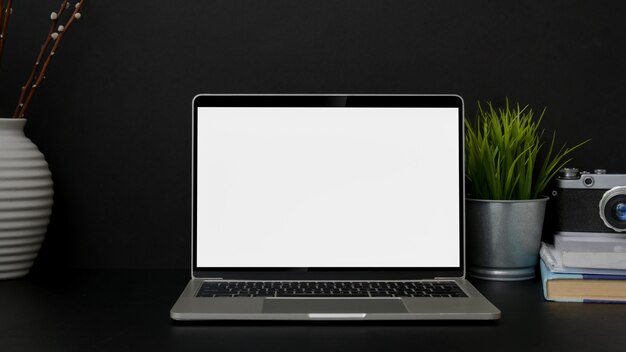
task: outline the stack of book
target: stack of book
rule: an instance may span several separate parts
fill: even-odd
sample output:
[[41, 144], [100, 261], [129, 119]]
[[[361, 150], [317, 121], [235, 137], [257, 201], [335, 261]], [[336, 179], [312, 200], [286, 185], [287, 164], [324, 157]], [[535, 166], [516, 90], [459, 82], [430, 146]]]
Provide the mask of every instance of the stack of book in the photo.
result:
[[540, 266], [544, 295], [547, 300], [566, 302], [626, 303], [626, 238], [579, 237], [556, 235], [554, 245], [543, 243], [540, 250]]

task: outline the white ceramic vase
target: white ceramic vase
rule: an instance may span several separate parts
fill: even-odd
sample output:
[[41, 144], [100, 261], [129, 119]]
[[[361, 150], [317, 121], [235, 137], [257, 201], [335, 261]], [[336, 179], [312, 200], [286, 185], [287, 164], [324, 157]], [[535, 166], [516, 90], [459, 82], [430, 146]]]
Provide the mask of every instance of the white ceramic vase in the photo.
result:
[[27, 275], [38, 253], [45, 235], [49, 221], [53, 202], [53, 185], [48, 165], [42, 154], [34, 143], [24, 135], [23, 129], [26, 122], [24, 119], [0, 119], [0, 279], [18, 278]]

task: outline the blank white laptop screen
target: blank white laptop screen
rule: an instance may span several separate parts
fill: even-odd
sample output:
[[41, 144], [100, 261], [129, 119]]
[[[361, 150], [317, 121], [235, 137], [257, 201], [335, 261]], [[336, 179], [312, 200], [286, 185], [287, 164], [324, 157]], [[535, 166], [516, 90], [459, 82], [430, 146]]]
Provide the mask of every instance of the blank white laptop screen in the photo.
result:
[[197, 230], [196, 255], [198, 267], [246, 267], [251, 268], [292, 267], [348, 268], [365, 267], [460, 267], [459, 151], [458, 108], [312, 108], [200, 107], [197, 113]]

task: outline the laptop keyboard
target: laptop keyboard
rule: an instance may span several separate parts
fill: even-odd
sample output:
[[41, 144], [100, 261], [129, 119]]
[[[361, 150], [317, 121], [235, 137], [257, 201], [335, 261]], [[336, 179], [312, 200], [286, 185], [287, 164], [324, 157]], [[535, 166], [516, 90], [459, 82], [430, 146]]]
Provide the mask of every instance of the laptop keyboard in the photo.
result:
[[395, 281], [385, 282], [365, 282], [343, 281], [334, 282], [322, 281], [313, 282], [309, 281], [235, 281], [229, 282], [222, 281], [218, 282], [204, 282], [198, 292], [196, 297], [468, 297], [454, 281], [439, 281], [399, 282]]

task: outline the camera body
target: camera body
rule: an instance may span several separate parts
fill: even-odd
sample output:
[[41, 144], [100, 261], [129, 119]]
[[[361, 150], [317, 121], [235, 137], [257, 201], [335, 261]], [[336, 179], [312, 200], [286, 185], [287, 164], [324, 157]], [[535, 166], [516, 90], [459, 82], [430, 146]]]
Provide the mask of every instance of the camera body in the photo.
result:
[[555, 203], [557, 234], [577, 236], [591, 236], [595, 235], [606, 236], [626, 237], [626, 174], [607, 174], [606, 170], [598, 169], [591, 173], [572, 168], [567, 168], [560, 171], [556, 180], [556, 188], [552, 193]]

